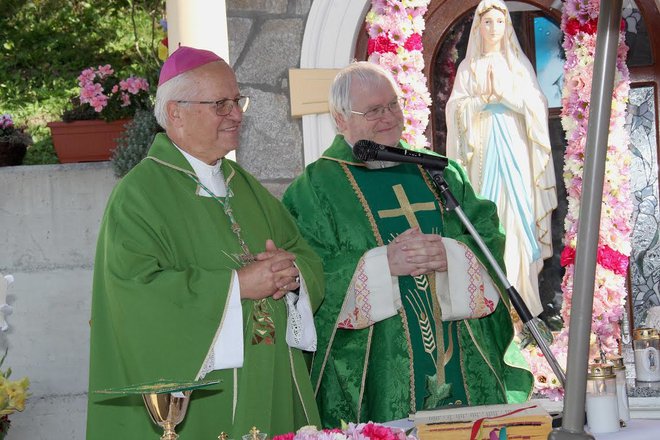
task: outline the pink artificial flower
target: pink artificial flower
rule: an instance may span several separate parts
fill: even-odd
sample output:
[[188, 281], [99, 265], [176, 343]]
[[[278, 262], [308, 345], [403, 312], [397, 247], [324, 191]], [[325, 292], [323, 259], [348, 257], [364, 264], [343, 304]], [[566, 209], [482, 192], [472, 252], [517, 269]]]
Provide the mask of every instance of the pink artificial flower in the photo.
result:
[[369, 39], [368, 44], [368, 54], [375, 53], [396, 53], [397, 49], [397, 45], [392, 42], [387, 36], [380, 36], [375, 39]]
[[614, 272], [619, 275], [623, 276], [627, 276], [628, 261], [628, 257], [612, 249], [608, 245], [599, 246], [598, 250], [597, 261], [600, 265]]
[[416, 33], [414, 33], [405, 41], [404, 48], [409, 51], [418, 50], [418, 51], [422, 51], [423, 50], [422, 39], [420, 34]]
[[572, 36], [576, 35], [580, 30], [580, 23], [575, 19], [569, 19], [565, 24], [563, 28], [564, 31], [567, 35]]
[[399, 28], [394, 28], [396, 29], [392, 29], [388, 32], [389, 38], [389, 40], [399, 46], [404, 45], [405, 42], [404, 37], [404, 32]]
[[391, 429], [385, 426], [373, 423], [367, 423], [362, 429], [361, 433], [371, 440], [398, 440], [397, 436], [393, 432]]
[[565, 267], [569, 265], [573, 265], [575, 260], [575, 255], [576, 253], [574, 248], [570, 246], [565, 246], [561, 253], [560, 262], [561, 267]]

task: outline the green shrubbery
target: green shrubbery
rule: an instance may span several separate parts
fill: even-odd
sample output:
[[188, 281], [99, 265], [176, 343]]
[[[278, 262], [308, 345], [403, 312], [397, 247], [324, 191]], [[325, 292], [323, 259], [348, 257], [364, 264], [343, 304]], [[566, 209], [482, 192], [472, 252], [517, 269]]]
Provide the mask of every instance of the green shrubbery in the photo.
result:
[[71, 107], [69, 100], [78, 94], [77, 76], [87, 67], [110, 64], [122, 75], [134, 74], [145, 77], [155, 86], [160, 64], [156, 56], [158, 43], [163, 35], [157, 23], [164, 15], [164, 0], [97, 0], [91, 1], [63, 0], [2, 0], [0, 10], [0, 113], [10, 113], [18, 124], [26, 124], [36, 143], [29, 149], [24, 164], [57, 163], [46, 122], [59, 120], [64, 110]]
[[119, 178], [123, 176], [145, 157], [156, 133], [163, 131], [157, 122], [153, 113], [153, 109], [137, 110], [132, 121], [127, 125], [126, 130], [118, 142], [117, 148], [113, 151], [112, 160], [112, 164], [115, 176]]

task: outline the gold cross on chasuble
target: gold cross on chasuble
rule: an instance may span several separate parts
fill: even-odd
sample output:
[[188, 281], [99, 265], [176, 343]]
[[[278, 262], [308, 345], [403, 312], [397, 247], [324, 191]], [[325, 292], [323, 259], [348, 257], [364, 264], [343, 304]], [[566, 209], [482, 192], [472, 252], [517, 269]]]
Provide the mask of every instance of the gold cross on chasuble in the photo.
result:
[[[423, 323], [428, 323], [428, 318], [422, 310], [416, 310], [413, 306], [419, 322], [425, 352], [433, 358], [433, 351], [436, 351], [437, 360], [433, 359], [436, 366], [436, 375], [427, 376], [427, 384], [418, 384], [426, 387], [429, 394], [425, 408], [432, 408], [439, 401], [445, 398], [449, 392], [449, 388], [446, 382], [444, 367], [450, 360], [453, 354], [453, 346], [451, 336], [449, 349], [445, 352], [443, 324], [440, 320], [436, 321], [436, 332], [435, 336]], [[434, 202], [415, 203], [411, 204], [402, 185], [398, 184], [392, 187], [400, 207], [396, 209], [378, 210], [379, 218], [390, 218], [404, 216], [411, 227], [420, 227], [415, 213], [422, 211], [433, 211], [437, 209]], [[415, 297], [419, 298], [422, 293], [428, 293], [432, 303], [438, 304], [433, 300], [436, 291], [435, 276], [421, 275], [414, 278], [416, 286], [416, 291], [409, 291], [408, 301]]]
[[392, 187], [398, 202], [399, 202], [400, 208], [396, 209], [380, 210], [378, 214], [380, 218], [390, 218], [394, 217], [405, 216], [408, 222], [411, 227], [419, 227], [419, 224], [415, 215], [415, 212], [422, 211], [433, 211], [437, 209], [433, 202], [417, 203], [411, 204], [402, 185], [398, 184]]

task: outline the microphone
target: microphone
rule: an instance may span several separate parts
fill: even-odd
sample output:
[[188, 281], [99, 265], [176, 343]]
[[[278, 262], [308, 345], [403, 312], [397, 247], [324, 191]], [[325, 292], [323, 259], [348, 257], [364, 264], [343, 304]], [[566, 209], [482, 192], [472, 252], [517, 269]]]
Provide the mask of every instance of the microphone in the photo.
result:
[[370, 140], [358, 140], [353, 147], [353, 154], [359, 159], [366, 162], [377, 160], [395, 162], [402, 162], [418, 164], [429, 170], [438, 170], [442, 171], [448, 164], [448, 158], [441, 156], [435, 156], [405, 149], [378, 144]]

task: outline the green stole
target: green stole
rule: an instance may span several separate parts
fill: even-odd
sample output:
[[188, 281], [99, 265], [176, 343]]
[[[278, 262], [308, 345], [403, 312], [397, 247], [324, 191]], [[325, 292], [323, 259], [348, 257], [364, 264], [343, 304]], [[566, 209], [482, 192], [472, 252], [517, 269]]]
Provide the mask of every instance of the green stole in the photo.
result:
[[[399, 312], [407, 341], [410, 367], [411, 412], [423, 409], [430, 409], [454, 403], [468, 403], [461, 371], [460, 352], [457, 331], [457, 323], [441, 321], [440, 307], [435, 292], [435, 276], [420, 275], [416, 277], [398, 276], [403, 309]], [[387, 243], [406, 230], [415, 226], [425, 233], [443, 234], [442, 209], [429, 181], [421, 185], [417, 168], [396, 166], [377, 170], [360, 167], [345, 167], [345, 172], [351, 174], [365, 210], [375, 225], [376, 238], [380, 245]]]

